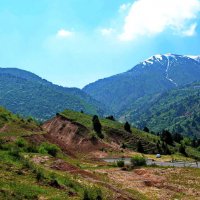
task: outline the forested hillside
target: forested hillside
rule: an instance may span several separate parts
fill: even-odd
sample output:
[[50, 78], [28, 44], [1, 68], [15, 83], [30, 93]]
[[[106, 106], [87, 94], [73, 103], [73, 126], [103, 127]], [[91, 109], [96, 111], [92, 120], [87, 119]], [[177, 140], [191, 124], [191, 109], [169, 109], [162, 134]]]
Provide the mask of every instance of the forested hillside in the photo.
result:
[[139, 98], [149, 95], [164, 92], [171, 89], [188, 84], [192, 82], [200, 80], [200, 64], [197, 57], [193, 58], [191, 57], [172, 54], [166, 54], [164, 55], [156, 55], [142, 62], [135, 66], [130, 70], [124, 73], [119, 74], [114, 76], [99, 80], [86, 86], [83, 90], [97, 100], [106, 105], [110, 107], [115, 114], [119, 112]]
[[164, 93], [160, 93], [155, 95], [147, 96], [139, 99], [135, 102], [122, 113], [120, 114], [122, 120], [128, 120], [132, 122], [136, 126], [142, 128], [148, 126], [152, 131], [157, 132], [164, 130], [162, 129], [167, 129], [173, 132], [177, 132], [186, 135], [193, 136], [195, 135], [199, 137], [200, 135], [200, 83], [198, 82], [192, 84], [169, 91]]
[[83, 111], [87, 113], [96, 114], [102, 115], [106, 109], [102, 106], [96, 101], [79, 89], [75, 88], [66, 88], [59, 86], [53, 84], [31, 73], [22, 70], [16, 69], [8, 69], [0, 68], [0, 104], [15, 113], [25, 116], [31, 116], [41, 120], [49, 119], [56, 113], [61, 111], [66, 108], [78, 111]]

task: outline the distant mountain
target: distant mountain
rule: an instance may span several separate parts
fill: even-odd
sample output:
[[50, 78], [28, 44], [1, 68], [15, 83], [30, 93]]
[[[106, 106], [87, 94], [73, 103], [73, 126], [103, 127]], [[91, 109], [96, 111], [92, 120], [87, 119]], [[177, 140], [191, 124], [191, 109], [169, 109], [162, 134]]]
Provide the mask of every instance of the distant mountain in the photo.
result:
[[200, 62], [200, 56], [189, 56], [188, 54], [188, 58], [189, 57], [199, 62]]
[[166, 92], [143, 97], [134, 102], [131, 106], [127, 107], [122, 113], [120, 113], [122, 122], [126, 120], [131, 121], [134, 126], [142, 128], [146, 126], [151, 130], [157, 132], [164, 130], [162, 129], [167, 129], [173, 132], [177, 132], [185, 135], [196, 136], [200, 137], [200, 82], [196, 82], [198, 83], [193, 83], [189, 85], [171, 90]]
[[156, 55], [151, 57], [143, 62], [140, 63], [127, 72], [116, 75], [108, 78], [102, 79], [90, 84], [83, 88], [83, 91], [90, 95], [98, 101], [110, 107], [114, 113], [118, 113], [138, 99], [145, 96], [164, 92], [171, 89], [200, 80], [200, 66], [199, 57], [189, 56], [184, 56], [172, 54], [166, 54], [164, 55]]
[[64, 109], [71, 109], [76, 111], [80, 111], [82, 110], [87, 113], [103, 115], [106, 109], [105, 107], [95, 100], [91, 98], [88, 94], [77, 88], [67, 88], [52, 84], [52, 83], [45, 80], [34, 74], [27, 71], [22, 70], [13, 68], [0, 68], [0, 105], [5, 107], [15, 113], [20, 114], [24, 116], [32, 116], [38, 119], [43, 120], [47, 119], [53, 116], [56, 112], [60, 112]]

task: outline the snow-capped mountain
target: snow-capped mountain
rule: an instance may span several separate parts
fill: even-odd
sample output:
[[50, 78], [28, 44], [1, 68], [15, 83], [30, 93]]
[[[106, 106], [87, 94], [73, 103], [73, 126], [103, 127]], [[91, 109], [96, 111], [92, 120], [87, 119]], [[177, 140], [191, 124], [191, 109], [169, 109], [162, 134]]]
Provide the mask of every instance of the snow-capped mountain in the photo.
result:
[[[190, 56], [180, 55], [168, 53], [169, 54], [165, 54], [161, 55], [162, 54], [155, 55], [151, 57], [140, 63], [131, 69], [129, 72], [135, 72], [135, 73], [139, 72], [144, 73], [144, 71], [154, 70], [154, 69], [158, 70], [162, 70], [165, 74], [165, 78], [169, 81], [176, 86], [181, 85], [183, 81], [181, 80], [175, 81], [180, 78], [178, 77], [173, 77], [176, 75], [172, 72], [179, 70], [180, 67], [182, 67], [182, 73], [180, 70], [180, 75], [186, 70], [188, 75], [192, 73], [193, 74], [196, 70], [199, 71], [200, 57], [200, 56]], [[194, 78], [195, 80], [199, 80], [198, 78]], [[190, 82], [194, 80], [189, 81]]]
[[164, 55], [158, 54], [153, 56], [140, 63], [141, 64], [145, 66], [148, 65], [146, 66], [158, 63], [163, 64], [161, 65], [165, 66], [169, 64], [168, 61], [171, 62], [180, 62], [181, 60], [187, 63], [188, 61], [192, 61], [193, 59], [193, 62], [200, 62], [200, 56], [181, 55], [174, 54], [169, 53], [165, 54], [162, 54]]
[[99, 101], [109, 106], [111, 106], [114, 111], [117, 112], [125, 107], [132, 102], [141, 97], [152, 94], [158, 93], [190, 83], [196, 81], [200, 81], [200, 56], [194, 56], [178, 55], [169, 53], [167, 54], [159, 55], [155, 55], [141, 62], [135, 66], [130, 70], [124, 73], [120, 74], [104, 79], [95, 82], [86, 86], [83, 90]]
[[197, 61], [200, 62], [200, 56], [192, 56], [188, 55], [187, 57], [188, 57]]

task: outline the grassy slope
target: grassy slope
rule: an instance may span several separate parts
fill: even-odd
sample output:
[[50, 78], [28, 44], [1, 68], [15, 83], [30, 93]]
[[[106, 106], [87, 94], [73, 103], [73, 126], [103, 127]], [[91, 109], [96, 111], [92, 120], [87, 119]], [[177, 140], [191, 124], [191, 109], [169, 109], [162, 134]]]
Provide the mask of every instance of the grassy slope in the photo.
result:
[[102, 110], [100, 107], [99, 103], [94, 100], [87, 95], [79, 89], [72, 89], [60, 87], [47, 82], [42, 83], [42, 79], [39, 81], [26, 79], [7, 74], [1, 74], [1, 68], [0, 71], [0, 104], [15, 113], [25, 116], [32, 116], [38, 119], [42, 120], [46, 120], [50, 118], [59, 112], [67, 108], [74, 110], [79, 111], [83, 110], [85, 112], [95, 114], [102, 114]]
[[[102, 194], [107, 200], [107, 193], [109, 193], [112, 198], [113, 192], [109, 191], [104, 187], [88, 180], [81, 176], [57, 170], [50, 167], [50, 160], [58, 162], [59, 159], [70, 162], [72, 166], [81, 164], [79, 160], [74, 160], [60, 152], [57, 159], [44, 152], [40, 152], [40, 147], [34, 145], [25, 140], [23, 136], [26, 136], [32, 134], [44, 134], [41, 131], [39, 126], [32, 121], [30, 122], [21, 118], [2, 108], [0, 108], [0, 129], [6, 126], [5, 132], [0, 132], [0, 199], [10, 200], [14, 199], [18, 200], [29, 199], [27, 200], [36, 199], [49, 199], [53, 200], [72, 199], [83, 199], [87, 193], [91, 199], [96, 199], [97, 196]], [[38, 158], [43, 157], [49, 161], [46, 164], [31, 161], [34, 157]], [[59, 186], [52, 186], [50, 182], [54, 181], [58, 182]], [[41, 180], [37, 180], [39, 176]], [[36, 153], [31, 152], [36, 150]]]
[[[128, 134], [124, 129], [124, 124], [120, 123], [119, 122], [101, 118], [100, 120], [105, 138], [105, 140], [110, 141], [109, 139], [114, 135], [114, 137], [118, 137], [122, 139], [122, 143], [124, 143], [131, 149], [136, 150], [138, 141], [141, 141], [147, 153], [153, 152], [156, 147], [156, 143], [158, 139], [158, 137], [154, 135], [146, 133], [135, 128], [132, 128], [132, 134]], [[72, 111], [68, 110], [65, 110], [65, 111], [61, 113], [61, 115], [75, 122], [77, 122], [83, 125], [89, 129], [91, 134], [95, 134], [93, 130], [92, 120], [92, 116], [82, 113]]]
[[122, 114], [121, 112], [122, 119], [125, 117], [138, 127], [142, 127], [147, 126], [152, 130], [156, 132], [160, 131], [163, 129], [168, 129], [171, 131], [178, 132], [187, 135], [195, 135], [199, 136], [200, 128], [199, 124], [200, 120], [200, 109], [199, 104], [200, 106], [200, 98], [199, 100], [200, 92], [200, 83], [193, 83], [193, 84], [161, 94], [145, 97], [140, 99], [135, 102], [128, 108]]
[[[136, 142], [132, 143], [128, 140], [124, 140], [124, 143], [128, 144], [128, 147], [130, 144], [130, 148], [134, 149], [135, 150], [136, 149], [135, 145], [138, 139], [139, 140], [144, 144], [144, 148], [147, 148], [147, 153], [151, 153], [151, 151], [148, 152], [148, 143], [155, 146], [157, 141], [160, 139], [156, 136], [152, 134], [147, 133], [135, 128], [132, 128], [132, 135]], [[91, 132], [92, 133], [93, 132], [92, 123], [92, 117], [93, 116], [82, 113], [76, 112], [69, 110], [65, 110], [65, 111], [61, 113], [61, 115], [75, 122], [77, 122], [83, 125], [88, 128]], [[112, 133], [113, 131], [114, 130], [118, 130], [120, 135], [121, 134], [125, 136], [123, 137], [126, 137], [124, 130], [123, 124], [116, 121], [112, 121], [107, 119], [100, 119], [101, 125], [102, 123], [103, 131], [104, 135], [107, 136], [108, 135], [108, 131], [110, 128]], [[186, 151], [190, 157], [196, 158], [200, 159], [200, 153], [198, 150], [191, 147], [186, 147]], [[181, 160], [186, 160], [183, 156], [176, 152], [178, 152], [179, 145], [177, 143], [175, 147], [170, 147], [171, 151], [176, 153], [174, 155], [174, 159]], [[171, 160], [171, 156], [168, 156], [169, 160]], [[151, 154], [147, 157], [152, 158]], [[133, 138], [128, 137], [131, 139]]]
[[[34, 153], [29, 151], [28, 148], [30, 144], [26, 142], [20, 147], [18, 141], [12, 140], [6, 142], [5, 137], [1, 137], [0, 154], [0, 199], [10, 200], [14, 199], [18, 200], [31, 199], [29, 200], [42, 199], [60, 200], [65, 199], [84, 199], [84, 195], [87, 193], [92, 200], [96, 200], [98, 195], [101, 195], [105, 200], [109, 199], [114, 199], [115, 194], [114, 190], [125, 192], [124, 194], [128, 194], [133, 198], [137, 200], [146, 199], [154, 199], [147, 193], [145, 193], [136, 187], [127, 189], [126, 186], [114, 179], [115, 180], [109, 178], [109, 171], [110, 169], [115, 176], [116, 167], [112, 165], [100, 162], [88, 160], [84, 158], [72, 158], [66, 155], [61, 152], [55, 157], [39, 152]], [[1, 108], [0, 116], [1, 128], [6, 124], [12, 127], [15, 123], [16, 128], [12, 135], [19, 138], [23, 135], [30, 134], [30, 131], [25, 132], [26, 128], [21, 128], [21, 123], [27, 127], [38, 126], [32, 122], [30, 123], [26, 120], [23, 124], [20, 118]], [[51, 165], [59, 160], [62, 160], [81, 170], [86, 169], [93, 174], [98, 177], [98, 181], [81, 175], [71, 173], [70, 171], [61, 171], [56, 169], [52, 169]], [[67, 117], [86, 126], [92, 131], [91, 116], [70, 111], [66, 111], [62, 113], [65, 117]], [[183, 185], [183, 186], [187, 185], [186, 176], [183, 174], [179, 174], [180, 179], [176, 180], [176, 174], [172, 173], [165, 175], [168, 179], [168, 184], [175, 183], [177, 188]], [[123, 129], [123, 125], [119, 123], [108, 120], [102, 119], [101, 122], [103, 126], [109, 126], [113, 128]], [[134, 129], [133, 130], [133, 134], [141, 134], [141, 137], [152, 140], [152, 142], [155, 137]], [[193, 169], [189, 169], [187, 172], [191, 175], [192, 179], [195, 176], [199, 177], [199, 170]], [[42, 158], [47, 159], [47, 161], [40, 163], [33, 162], [33, 158]], [[60, 187], [52, 186], [51, 184], [55, 179], [58, 183]], [[192, 188], [198, 188], [199, 179], [192, 185]], [[191, 197], [178, 192], [177, 192], [174, 194], [179, 197], [181, 195], [185, 197]], [[32, 130], [31, 134], [40, 134], [42, 133]], [[152, 195], [154, 191], [152, 188], [148, 188]], [[159, 191], [162, 192], [166, 188], [160, 188]], [[127, 176], [131, 176], [131, 172], [127, 172]], [[7, 116], [6, 120], [1, 116]]]
[[[82, 113], [76, 112], [69, 110], [65, 110], [65, 111], [61, 113], [61, 115], [71, 120], [79, 123], [83, 125], [89, 129], [92, 130], [93, 128], [92, 121], [92, 117], [93, 116]], [[106, 119], [102, 118], [101, 117], [100, 121], [102, 125], [103, 129], [105, 127], [109, 127], [115, 129], [124, 130], [124, 124], [123, 124], [119, 122]], [[147, 138], [151, 140], [149, 141], [152, 141], [157, 138], [156, 136], [146, 133], [138, 129], [134, 128], [132, 128], [132, 131], [133, 135], [138, 135], [143, 138]]]
[[0, 108], [0, 137], [9, 136], [19, 136], [37, 133], [42, 133], [41, 128], [39, 127], [35, 121], [30, 118], [28, 119], [24, 119], [18, 116], [13, 114], [7, 110], [1, 107]]
[[160, 131], [163, 129], [168, 129], [171, 131], [178, 132], [187, 135], [199, 135], [200, 129], [199, 123], [200, 119], [200, 109], [199, 105], [200, 101], [199, 99], [200, 93], [200, 83], [195, 83], [185, 87], [170, 91], [163, 94], [145, 97], [138, 100], [129, 108], [122, 114], [122, 120], [125, 115], [134, 125], [140, 127], [148, 126], [152, 130], [156, 132]]

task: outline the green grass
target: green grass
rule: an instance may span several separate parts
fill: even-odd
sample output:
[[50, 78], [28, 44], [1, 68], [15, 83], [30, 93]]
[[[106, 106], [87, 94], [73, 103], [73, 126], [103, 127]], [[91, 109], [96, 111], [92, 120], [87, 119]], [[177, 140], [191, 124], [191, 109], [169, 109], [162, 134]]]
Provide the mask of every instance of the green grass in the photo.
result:
[[0, 195], [0, 199], [36, 199], [39, 197], [45, 197], [49, 199], [62, 199], [66, 197], [68, 197], [67, 196], [66, 192], [44, 185], [39, 184], [36, 180], [35, 175], [35, 174], [31, 172], [31, 170], [24, 168], [23, 163], [16, 159], [11, 156], [8, 151], [0, 151], [1, 162], [0, 165], [0, 189], [1, 187]]
[[191, 147], [187, 147], [186, 150], [187, 153], [189, 157], [191, 157], [197, 160], [200, 160], [200, 151], [199, 151], [196, 149]]
[[[59, 114], [64, 117], [71, 120], [71, 121], [76, 122], [83, 125], [89, 129], [91, 132], [93, 128], [92, 119], [93, 116], [82, 113], [77, 112], [69, 110], [66, 110]], [[121, 123], [117, 121], [114, 121], [103, 118], [100, 118], [100, 121], [102, 125], [104, 131], [105, 126], [106, 127], [113, 128], [113, 129], [122, 130], [124, 131], [124, 124]], [[131, 128], [133, 135], [135, 135], [145, 139], [149, 139], [147, 140], [153, 142], [158, 140], [158, 137], [154, 135], [147, 133], [144, 132], [140, 130], [133, 127]]]
[[41, 128], [39, 126], [35, 121], [30, 118], [28, 119], [24, 119], [18, 116], [13, 114], [5, 109], [1, 107], [0, 108], [0, 137], [14, 136], [16, 137], [26, 135], [37, 134], [42, 134]]
[[177, 89], [177, 88], [167, 92], [143, 97], [135, 101], [131, 106], [126, 108], [121, 114], [123, 119], [125, 117], [137, 127], [142, 127], [147, 126], [151, 131], [158, 132], [163, 131], [161, 130], [166, 129], [172, 132], [176, 132], [180, 133], [184, 135], [193, 136], [199, 136], [200, 124], [199, 126], [200, 114], [199, 116], [200, 110], [199, 104], [200, 102], [199, 97], [200, 93], [199, 89], [194, 87], [200, 85], [199, 81], [198, 83], [193, 83]]
[[[135, 151], [137, 150], [136, 145], [137, 145], [137, 141], [140, 140], [145, 144], [144, 149], [147, 151], [144, 153], [152, 153], [151, 148], [157, 149], [156, 144], [160, 139], [161, 138], [157, 136], [140, 130], [133, 127], [131, 128], [132, 132], [132, 137], [129, 135], [128, 137], [124, 129], [124, 124], [123, 124], [119, 122], [110, 120], [101, 117], [100, 122], [102, 126], [103, 133], [105, 137], [104, 141], [110, 142], [110, 138], [111, 138], [113, 133], [114, 133], [116, 137], [117, 135], [122, 138], [122, 143], [126, 144], [128, 148], [132, 149]], [[60, 114], [64, 117], [74, 122], [81, 124], [86, 127], [87, 127], [91, 136], [96, 134], [93, 130], [92, 120], [92, 116], [82, 113], [69, 110], [65, 110]], [[190, 159], [183, 156], [184, 155], [177, 154], [178, 150], [178, 146], [176, 143], [175, 146], [169, 146], [170, 149], [174, 157], [174, 159], [179, 160], [188, 160]], [[187, 152], [189, 157], [193, 159], [200, 159], [200, 152], [193, 148], [189, 147], [187, 147]], [[111, 156], [116, 153], [110, 152], [106, 152]], [[167, 156], [171, 159], [172, 156]], [[126, 136], [129, 138], [125, 139], [123, 139], [127, 137]]]
[[[45, 155], [38, 153], [33, 153], [27, 152], [28, 146], [30, 144], [21, 138], [16, 141], [1, 145], [0, 152], [0, 199], [15, 199], [19, 200], [28, 199], [37, 199], [41, 198], [53, 200], [70, 199], [83, 199], [83, 196], [87, 194], [90, 198], [95, 200], [98, 195], [102, 195], [107, 199], [108, 190], [102, 186], [91, 182], [88, 180], [84, 179], [81, 175], [71, 174], [68, 172], [55, 170], [50, 167], [53, 161], [58, 158], [53, 157], [46, 152]], [[49, 157], [49, 161], [44, 164], [38, 164], [32, 161], [32, 157]], [[57, 188], [50, 185], [50, 181], [56, 181], [62, 188]], [[66, 157], [62, 153], [62, 152], [58, 152], [58, 157], [62, 158]], [[82, 162], [77, 160], [77, 164]], [[47, 147], [51, 147], [49, 143]], [[71, 197], [70, 194], [74, 194]]]
[[[65, 199], [78, 199], [82, 200], [84, 196], [88, 195], [91, 200], [96, 200], [97, 195], [102, 195], [104, 199], [113, 199], [113, 190], [107, 188], [106, 183], [118, 187], [108, 177], [108, 176], [97, 171], [100, 170], [113, 168], [117, 167], [110, 164], [105, 164], [98, 161], [89, 160], [86, 155], [79, 155], [75, 158], [66, 155], [58, 148], [56, 146], [49, 143], [44, 143], [32, 149], [32, 144], [20, 136], [32, 134], [42, 134], [38, 126], [35, 122], [21, 119], [21, 118], [6, 111], [7, 110], [2, 110], [6, 117], [0, 118], [2, 127], [6, 124], [9, 128], [9, 132], [1, 133], [0, 144], [0, 199], [10, 200], [14, 199], [18, 200], [31, 199], [29, 200], [42, 199], [58, 200]], [[74, 174], [67, 171], [63, 171], [50, 168], [58, 159], [60, 159], [76, 167], [81, 170], [87, 170], [94, 174], [102, 184], [95, 180], [89, 179], [80, 174]], [[81, 113], [65, 110], [61, 115], [75, 122], [83, 125], [88, 128], [90, 133], [93, 133], [92, 122], [92, 116]], [[121, 123], [105, 119], [100, 119], [103, 129], [103, 133], [107, 134], [108, 127], [111, 131], [116, 131], [115, 134], [121, 134], [122, 136], [127, 135]], [[136, 138], [141, 138], [147, 142], [157, 142], [158, 137], [141, 131], [136, 129], [132, 128], [132, 135]], [[183, 174], [183, 183], [181, 179], [176, 180], [176, 174], [174, 172], [167, 177], [169, 181], [189, 187], [187, 180], [187, 175]], [[136, 199], [149, 199], [135, 189], [126, 191]], [[194, 169], [184, 169], [184, 172], [190, 174], [194, 179], [195, 175], [199, 181], [200, 176], [199, 171]], [[167, 160], [172, 158], [179, 160], [188, 159], [179, 154], [177, 154], [170, 156], [163, 156], [162, 159]], [[32, 160], [36, 157], [48, 157], [47, 161], [43, 163], [38, 163]], [[189, 147], [186, 152], [191, 155], [197, 155], [200, 153]], [[57, 188], [50, 185], [51, 181], [55, 181], [59, 184], [60, 188]], [[7, 141], [6, 136], [15, 136], [15, 141], [11, 140]], [[200, 189], [196, 182], [191, 185], [191, 188]], [[155, 155], [148, 155], [148, 158], [153, 157], [154, 159]], [[108, 152], [114, 155], [115, 152]], [[176, 196], [180, 196], [182, 195], [177, 193]]]

